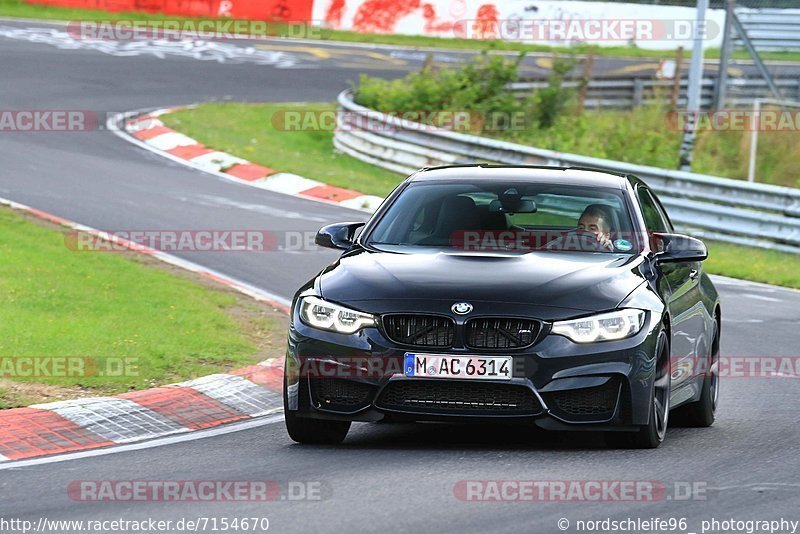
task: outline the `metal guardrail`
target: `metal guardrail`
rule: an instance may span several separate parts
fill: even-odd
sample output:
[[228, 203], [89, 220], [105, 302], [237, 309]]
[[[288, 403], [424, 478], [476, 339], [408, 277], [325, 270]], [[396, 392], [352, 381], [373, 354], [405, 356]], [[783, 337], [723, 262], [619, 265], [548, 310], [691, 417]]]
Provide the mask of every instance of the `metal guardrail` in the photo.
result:
[[644, 180], [658, 193], [677, 226], [693, 234], [734, 243], [800, 253], [800, 190], [627, 163], [553, 151], [439, 129], [390, 116], [361, 106], [353, 102], [351, 91], [343, 91], [337, 99], [343, 112], [333, 141], [337, 149], [358, 159], [401, 174], [409, 174], [423, 167], [463, 163], [488, 162], [492, 163], [589, 167], [636, 175]]
[[[757, 10], [743, 9], [737, 9], [736, 14], [747, 35], [757, 50], [762, 51], [800, 51], [800, 9], [770, 9], [762, 8]], [[737, 35], [734, 41], [741, 46], [741, 38]]]
[[[639, 78], [592, 79], [588, 84], [584, 107], [592, 109], [630, 109], [647, 103], [660, 101], [666, 104], [669, 100], [673, 84], [673, 80], [659, 80]], [[727, 78], [727, 105], [736, 107], [741, 106], [752, 107], [755, 100], [773, 96], [766, 81], [760, 78]], [[783, 98], [800, 101], [800, 78], [794, 77], [775, 78], [775, 82]], [[547, 87], [549, 82], [542, 80], [516, 82], [508, 85], [520, 99], [530, 95], [536, 91]], [[701, 88], [701, 109], [709, 109], [712, 105], [716, 80], [712, 78], [703, 78]], [[677, 107], [684, 110], [687, 106], [687, 95], [688, 80], [683, 78], [680, 82], [680, 90], [677, 102]], [[564, 81], [563, 86], [577, 91], [581, 84], [579, 80]]]

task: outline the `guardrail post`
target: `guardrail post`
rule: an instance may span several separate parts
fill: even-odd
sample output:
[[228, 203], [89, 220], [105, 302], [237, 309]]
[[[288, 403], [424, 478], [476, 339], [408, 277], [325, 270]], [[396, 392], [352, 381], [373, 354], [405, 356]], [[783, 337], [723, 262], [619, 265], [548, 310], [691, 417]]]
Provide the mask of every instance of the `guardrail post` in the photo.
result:
[[735, 0], [726, 0], [726, 12], [718, 75], [716, 83], [712, 107], [716, 111], [721, 110], [725, 105], [728, 77], [728, 67], [732, 43], [733, 21], [735, 5]]
[[673, 110], [677, 108], [680, 94], [684, 51], [683, 47], [679, 47], [676, 51], [675, 64], [675, 69], [672, 88], [671, 101], [671, 107]]
[[643, 101], [644, 81], [639, 78], [634, 79], [633, 92], [633, 98], [632, 107], [635, 108], [641, 106]]
[[758, 135], [760, 120], [761, 101], [756, 98], [753, 108], [753, 119], [754, 125], [751, 130], [749, 153], [748, 172], [748, 182], [755, 182], [756, 161], [757, 155]]
[[687, 109], [690, 114], [685, 122], [683, 136], [679, 151], [679, 169], [686, 172], [691, 170], [692, 157], [695, 138], [695, 115], [700, 110], [701, 94], [703, 78], [703, 43], [704, 34], [706, 27], [705, 18], [709, 0], [698, 0], [697, 4], [692, 53], [690, 64], [687, 91]]
[[584, 59], [582, 80], [578, 98], [578, 110], [579, 114], [582, 114], [584, 110], [585, 101], [592, 75], [593, 69], [594, 54], [590, 54]]
[[425, 55], [425, 59], [422, 66], [421, 71], [423, 73], [431, 72], [433, 68], [434, 64], [433, 53], [429, 53]]

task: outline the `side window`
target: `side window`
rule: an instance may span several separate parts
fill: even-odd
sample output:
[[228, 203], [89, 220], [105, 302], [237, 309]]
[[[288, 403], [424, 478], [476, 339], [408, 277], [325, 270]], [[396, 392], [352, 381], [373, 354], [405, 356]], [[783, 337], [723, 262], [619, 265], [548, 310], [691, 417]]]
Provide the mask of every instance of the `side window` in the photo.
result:
[[671, 231], [669, 222], [666, 219], [655, 200], [647, 189], [640, 186], [637, 189], [637, 194], [647, 229], [650, 232], [656, 232], [667, 233]]
[[658, 210], [666, 224], [667, 230], [669, 232], [674, 232], [674, 227], [663, 205], [658, 197], [651, 191], [649, 191], [649, 194], [654, 201], [657, 206]]

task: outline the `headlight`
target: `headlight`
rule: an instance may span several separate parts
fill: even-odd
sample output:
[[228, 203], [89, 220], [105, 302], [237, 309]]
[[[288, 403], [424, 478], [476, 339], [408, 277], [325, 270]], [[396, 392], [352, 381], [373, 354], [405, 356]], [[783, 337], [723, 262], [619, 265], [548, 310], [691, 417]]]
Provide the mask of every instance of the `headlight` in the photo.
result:
[[577, 343], [590, 343], [594, 342], [624, 339], [635, 335], [643, 328], [645, 317], [645, 311], [632, 309], [625, 309], [578, 319], [554, 322], [552, 333], [565, 336]]
[[365, 327], [376, 325], [372, 315], [352, 310], [336, 304], [331, 303], [317, 297], [310, 296], [302, 298], [300, 306], [300, 318], [309, 326], [320, 329], [345, 334], [351, 334]]

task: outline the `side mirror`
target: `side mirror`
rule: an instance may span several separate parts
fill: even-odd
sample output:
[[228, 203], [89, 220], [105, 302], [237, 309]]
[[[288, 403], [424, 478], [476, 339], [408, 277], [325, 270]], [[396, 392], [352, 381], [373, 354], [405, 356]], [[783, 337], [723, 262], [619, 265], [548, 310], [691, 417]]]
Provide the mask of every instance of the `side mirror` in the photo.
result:
[[315, 239], [316, 244], [322, 247], [347, 250], [353, 245], [355, 232], [359, 228], [366, 224], [363, 222], [347, 222], [343, 223], [336, 223], [322, 227], [317, 233]]
[[654, 236], [657, 246], [655, 247], [657, 260], [662, 263], [704, 261], [708, 256], [707, 248], [701, 240], [689, 236], [678, 234], [656, 233]]

